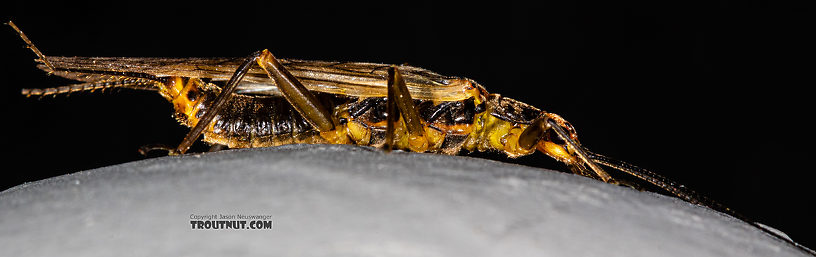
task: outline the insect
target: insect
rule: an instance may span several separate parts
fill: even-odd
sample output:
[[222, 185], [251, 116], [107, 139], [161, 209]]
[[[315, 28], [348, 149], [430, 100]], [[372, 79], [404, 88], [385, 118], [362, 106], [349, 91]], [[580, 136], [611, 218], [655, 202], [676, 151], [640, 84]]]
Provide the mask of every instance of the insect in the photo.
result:
[[38, 58], [37, 67], [51, 74], [75, 80], [81, 83], [56, 88], [36, 89], [23, 89], [22, 94], [28, 96], [55, 95], [109, 88], [125, 88], [156, 91], [173, 105], [176, 120], [192, 129], [177, 147], [155, 146], [145, 147], [145, 151], [160, 149], [173, 154], [184, 154], [201, 136], [206, 143], [234, 148], [264, 147], [298, 143], [351, 144], [429, 153], [456, 154], [462, 151], [493, 151], [516, 157], [540, 152], [563, 163], [574, 173], [610, 183], [636, 187], [636, 185], [613, 177], [604, 168], [611, 168], [628, 174], [691, 203], [703, 205], [739, 218], [791, 244], [798, 245], [719, 204], [653, 172], [591, 152], [580, 143], [575, 128], [560, 116], [507, 97], [490, 92], [471, 79], [441, 75], [425, 69], [409, 66], [372, 63], [315, 61], [279, 59], [266, 49], [242, 58], [133, 58], [111, 57], [60, 57], [43, 55], [14, 23], [8, 22]]

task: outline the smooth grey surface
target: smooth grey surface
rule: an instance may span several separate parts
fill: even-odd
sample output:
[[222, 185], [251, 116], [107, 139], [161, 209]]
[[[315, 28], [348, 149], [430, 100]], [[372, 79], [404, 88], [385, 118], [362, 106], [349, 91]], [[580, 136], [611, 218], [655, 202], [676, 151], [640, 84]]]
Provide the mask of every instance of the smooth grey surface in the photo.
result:
[[[607, 184], [569, 174], [473, 158], [398, 152], [387, 154], [376, 150], [351, 146], [295, 145], [275, 148], [225, 151], [214, 153], [152, 159], [81, 172], [25, 184], [0, 193], [0, 256], [219, 256], [224, 255], [327, 256], [807, 256], [799, 251], [738, 220], [676, 199]], [[270, 230], [192, 230], [190, 214], [264, 214], [273, 216], [274, 228]]]

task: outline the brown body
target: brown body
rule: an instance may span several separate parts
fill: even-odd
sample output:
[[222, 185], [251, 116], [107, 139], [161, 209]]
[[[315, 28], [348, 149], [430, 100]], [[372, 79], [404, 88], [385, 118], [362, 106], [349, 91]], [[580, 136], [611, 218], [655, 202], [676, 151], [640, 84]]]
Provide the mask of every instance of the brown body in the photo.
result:
[[[517, 148], [518, 134], [542, 112], [529, 105], [495, 94], [487, 94], [485, 90], [476, 84], [461, 83], [473, 88], [461, 88], [472, 93], [468, 99], [453, 101], [414, 100], [415, 105], [425, 129], [428, 145], [427, 152], [455, 154], [463, 150], [493, 150], [502, 151], [513, 157], [534, 152], [534, 150], [525, 150]], [[296, 143], [328, 143], [283, 97], [275, 95], [237, 94], [231, 98], [227, 105], [204, 131], [204, 141], [213, 144], [225, 145], [234, 148], [265, 147]], [[332, 109], [341, 129], [348, 138], [348, 143], [378, 147], [384, 145], [386, 126], [386, 99], [382, 97], [367, 97], [322, 93], [315, 94], [324, 105]], [[220, 91], [220, 87], [197, 78], [177, 77], [166, 77], [155, 83], [160, 94], [173, 104], [177, 121], [192, 128]], [[404, 131], [404, 125], [397, 128], [394, 148], [410, 150]]]
[[[308, 88], [329, 111], [337, 126], [330, 136], [315, 129], [284, 97], [273, 80], [261, 68], [251, 68], [238, 86], [236, 92], [202, 132], [205, 142], [236, 148], [265, 147], [296, 143], [336, 143], [378, 146], [384, 145], [386, 126], [386, 69], [390, 65], [370, 63], [280, 60], [283, 66]], [[537, 149], [570, 165], [576, 162], [566, 148], [543, 142], [532, 148], [519, 147], [518, 140], [520, 133], [537, 118], [543, 115], [551, 116], [574, 131], [563, 119], [526, 104], [495, 94], [490, 94], [480, 85], [469, 79], [442, 75], [417, 67], [399, 66], [424, 129], [423, 147], [417, 147], [406, 132], [405, 122], [398, 122], [392, 148], [406, 150], [450, 154], [458, 154], [461, 150], [476, 151], [501, 151], [512, 158], [533, 153]], [[221, 91], [223, 85], [240, 64], [242, 58], [134, 58], [112, 57], [49, 57], [48, 62], [37, 66], [53, 74], [87, 83], [51, 89], [27, 89], [22, 92], [26, 95], [47, 95], [114, 87], [156, 90], [173, 105], [176, 119], [185, 126], [194, 127]]]
[[248, 58], [165, 58], [77, 57], [52, 57], [43, 55], [13, 22], [8, 22], [38, 58], [42, 70], [83, 83], [63, 87], [42, 89], [23, 89], [23, 95], [50, 95], [115, 87], [154, 90], [173, 104], [176, 120], [192, 129], [178, 147], [169, 153], [184, 153], [202, 133], [205, 142], [237, 148], [274, 146], [296, 143], [352, 144], [402, 149], [411, 151], [455, 154], [461, 151], [499, 151], [513, 157], [530, 154], [537, 150], [564, 163], [575, 173], [615, 184], [629, 184], [613, 178], [598, 165], [610, 167], [659, 187], [688, 202], [707, 206], [739, 218], [811, 254], [816, 253], [755, 223], [723, 206], [655, 173], [589, 151], [579, 144], [574, 128], [559, 116], [496, 94], [490, 94], [481, 86], [469, 79], [444, 76], [418, 67], [363, 63], [287, 60], [278, 59], [266, 50], [257, 52]]

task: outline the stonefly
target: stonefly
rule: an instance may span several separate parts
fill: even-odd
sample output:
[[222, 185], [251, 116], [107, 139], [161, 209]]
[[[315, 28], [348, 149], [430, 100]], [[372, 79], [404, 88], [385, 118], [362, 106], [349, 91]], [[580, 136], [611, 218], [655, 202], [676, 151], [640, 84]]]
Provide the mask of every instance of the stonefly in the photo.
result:
[[81, 82], [68, 86], [40, 89], [22, 89], [24, 96], [44, 96], [111, 88], [125, 88], [156, 91], [173, 105], [176, 119], [182, 124], [192, 128], [177, 147], [157, 146], [143, 147], [142, 151], [165, 150], [171, 154], [184, 154], [201, 135], [207, 144], [232, 148], [268, 147], [289, 144], [352, 144], [427, 153], [457, 154], [463, 151], [497, 151], [512, 157], [524, 156], [539, 151], [563, 163], [574, 173], [609, 183], [637, 187], [637, 184], [614, 178], [600, 166], [605, 166], [628, 174], [688, 202], [705, 206], [741, 219], [770, 234], [810, 253], [814, 252], [726, 207], [656, 173], [589, 151], [579, 143], [576, 131], [571, 124], [560, 116], [488, 91], [471, 79], [441, 75], [425, 69], [404, 65], [352, 62], [338, 62], [279, 59], [266, 49], [241, 58], [138, 58], [116, 57], [61, 57], [44, 55], [11, 20], [9, 24], [37, 56], [37, 67], [49, 73]]

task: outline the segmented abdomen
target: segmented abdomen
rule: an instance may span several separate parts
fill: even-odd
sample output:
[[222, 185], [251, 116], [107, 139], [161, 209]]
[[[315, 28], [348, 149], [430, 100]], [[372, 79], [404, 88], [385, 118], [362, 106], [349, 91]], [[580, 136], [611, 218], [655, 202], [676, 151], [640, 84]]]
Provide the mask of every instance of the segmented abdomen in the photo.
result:
[[[203, 130], [204, 142], [224, 145], [235, 148], [264, 147], [295, 143], [321, 143], [322, 139], [306, 120], [302, 118], [284, 98], [280, 97], [256, 96], [235, 94], [218, 113], [210, 124]], [[174, 105], [175, 116], [179, 122], [189, 127], [194, 127], [205, 112], [209, 110], [214, 100], [221, 91], [218, 87], [200, 80], [177, 77], [169, 77], [160, 87], [159, 92]]]
[[[205, 141], [212, 143], [223, 144], [233, 148], [265, 147], [296, 143], [319, 143], [323, 141], [318, 132], [282, 97], [254, 97], [242, 95], [235, 95], [227, 104], [224, 109], [217, 114], [208, 129], [204, 131]], [[197, 112], [197, 118], [202, 116], [204, 112]]]
[[[226, 145], [232, 148], [265, 147], [296, 143], [326, 143], [319, 133], [281, 96], [258, 96], [235, 94], [219, 112], [203, 133], [205, 142]], [[415, 106], [425, 127], [425, 134], [429, 143], [429, 151], [451, 154], [457, 154], [462, 146], [472, 134], [476, 117], [485, 111], [484, 99], [471, 98], [463, 101], [452, 101], [436, 102], [428, 100], [415, 100]], [[361, 145], [380, 146], [384, 143], [386, 126], [386, 99], [375, 97], [359, 99], [355, 97], [322, 93], [314, 93], [325, 107], [331, 108], [339, 124], [338, 128], [348, 135], [350, 143]], [[160, 93], [174, 104], [177, 119], [186, 126], [193, 127], [208, 109], [221, 90], [216, 86], [194, 79], [171, 77], [161, 86]], [[405, 132], [404, 126], [398, 126], [396, 130], [395, 145], [397, 149], [403, 148]]]
[[[461, 101], [448, 101], [436, 102], [428, 100], [414, 100], [414, 105], [425, 128], [424, 133], [429, 145], [428, 151], [449, 154], [455, 154], [459, 152], [465, 142], [469, 138], [476, 127], [475, 120], [478, 114], [485, 111], [484, 102], [471, 98]], [[387, 99], [383, 98], [372, 97], [363, 99], [340, 107], [338, 112], [345, 121], [349, 137], [356, 143], [361, 145], [382, 146], [385, 140], [386, 120], [386, 103]], [[405, 129], [402, 122], [398, 122], [395, 139], [395, 147], [404, 150], [407, 143]]]

